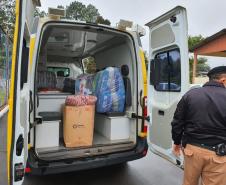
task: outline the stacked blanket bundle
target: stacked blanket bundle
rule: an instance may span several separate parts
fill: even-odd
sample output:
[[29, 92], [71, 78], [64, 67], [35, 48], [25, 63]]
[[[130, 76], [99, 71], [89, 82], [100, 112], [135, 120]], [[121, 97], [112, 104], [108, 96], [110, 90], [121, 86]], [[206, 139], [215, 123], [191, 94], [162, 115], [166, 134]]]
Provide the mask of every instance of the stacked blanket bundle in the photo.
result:
[[76, 96], [69, 96], [66, 101], [66, 105], [76, 105], [78, 106], [92, 104], [96, 101], [96, 110], [98, 113], [121, 112], [125, 111], [124, 110], [125, 102], [125, 90], [123, 78], [119, 69], [120, 68], [113, 67], [109, 67], [99, 72], [94, 75], [87, 75], [87, 74], [79, 76], [75, 81], [75, 95], [78, 95]]

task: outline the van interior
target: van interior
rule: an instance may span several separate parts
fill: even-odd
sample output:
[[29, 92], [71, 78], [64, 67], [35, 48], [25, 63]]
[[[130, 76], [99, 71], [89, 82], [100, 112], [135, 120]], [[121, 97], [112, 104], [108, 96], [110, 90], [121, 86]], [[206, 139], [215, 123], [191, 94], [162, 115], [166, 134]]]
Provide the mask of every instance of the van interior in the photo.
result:
[[[128, 117], [126, 112], [137, 112], [137, 78], [136, 57], [134, 53], [134, 44], [131, 36], [127, 33], [109, 28], [93, 26], [93, 25], [62, 23], [60, 25], [56, 23], [50, 23], [45, 26], [41, 35], [37, 60], [35, 83], [35, 93], [36, 99], [35, 118], [41, 118], [42, 122], [34, 127], [34, 146], [37, 156], [41, 159], [50, 161], [55, 160], [60, 160], [68, 158], [79, 158], [84, 157], [124, 151], [129, 150], [135, 147], [137, 138], [137, 120]], [[65, 146], [63, 135], [63, 118], [64, 114], [63, 110], [67, 96], [74, 94], [74, 89], [65, 89], [65, 79], [70, 79], [75, 80], [79, 75], [91, 73], [95, 75], [97, 71], [100, 71], [108, 67], [115, 67], [121, 69], [124, 65], [128, 66], [129, 71], [122, 75], [125, 86], [125, 91], [126, 97], [124, 113], [99, 113], [95, 112], [93, 142], [91, 146], [69, 148]], [[94, 68], [89, 69], [89, 66], [94, 66]]]

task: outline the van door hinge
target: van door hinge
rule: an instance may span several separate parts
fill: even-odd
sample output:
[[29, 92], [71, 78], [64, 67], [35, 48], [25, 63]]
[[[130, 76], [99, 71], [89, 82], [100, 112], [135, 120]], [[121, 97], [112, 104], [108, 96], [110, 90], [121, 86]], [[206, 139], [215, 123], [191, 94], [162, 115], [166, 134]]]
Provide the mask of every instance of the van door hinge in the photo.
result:
[[24, 139], [22, 133], [18, 138], [16, 144], [16, 154], [17, 156], [21, 156], [24, 146]]
[[15, 163], [14, 170], [14, 178], [15, 182], [17, 182], [23, 180], [24, 174], [24, 167], [23, 163], [17, 163], [16, 165]]
[[143, 120], [143, 119], [149, 122], [150, 122], [150, 117], [148, 116], [140, 116], [135, 113], [132, 113], [132, 118], [140, 119]]

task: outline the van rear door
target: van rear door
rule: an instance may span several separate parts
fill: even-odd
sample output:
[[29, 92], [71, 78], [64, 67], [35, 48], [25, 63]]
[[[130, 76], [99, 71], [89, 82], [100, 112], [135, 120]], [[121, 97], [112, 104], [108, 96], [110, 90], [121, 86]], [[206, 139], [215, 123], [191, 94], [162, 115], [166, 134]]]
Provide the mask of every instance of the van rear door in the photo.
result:
[[24, 175], [28, 153], [28, 144], [29, 122], [29, 104], [30, 100], [29, 85], [29, 77], [28, 73], [29, 65], [29, 45], [31, 32], [33, 25], [35, 7], [40, 4], [40, 0], [16, 0], [16, 21], [15, 26], [13, 47], [12, 58], [12, 64], [10, 85], [9, 108], [7, 119], [8, 128], [7, 129], [7, 163], [8, 171], [7, 169], [8, 183], [6, 184], [15, 185], [21, 185], [24, 180]]
[[177, 7], [145, 25], [150, 28], [150, 61], [148, 71], [149, 80], [148, 91], [148, 106], [151, 122], [149, 136], [151, 144], [151, 148], [155, 153], [163, 155], [172, 160], [171, 149], [172, 145], [171, 132], [171, 123], [175, 109], [179, 100], [189, 87], [189, 70], [188, 47], [188, 34], [186, 9], [182, 7]]

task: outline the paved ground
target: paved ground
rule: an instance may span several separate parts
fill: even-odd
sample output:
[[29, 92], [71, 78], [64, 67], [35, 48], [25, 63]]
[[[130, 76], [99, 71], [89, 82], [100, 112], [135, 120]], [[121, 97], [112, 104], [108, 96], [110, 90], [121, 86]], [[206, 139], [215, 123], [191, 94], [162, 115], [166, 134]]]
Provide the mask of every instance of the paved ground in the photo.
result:
[[149, 152], [149, 154], [144, 158], [136, 161], [130, 162], [124, 165], [119, 165], [110, 167], [87, 171], [58, 175], [47, 176], [37, 177], [27, 177], [24, 185], [182, 185], [182, 178], [183, 172], [179, 169], [170, 163], [155, 155]]

